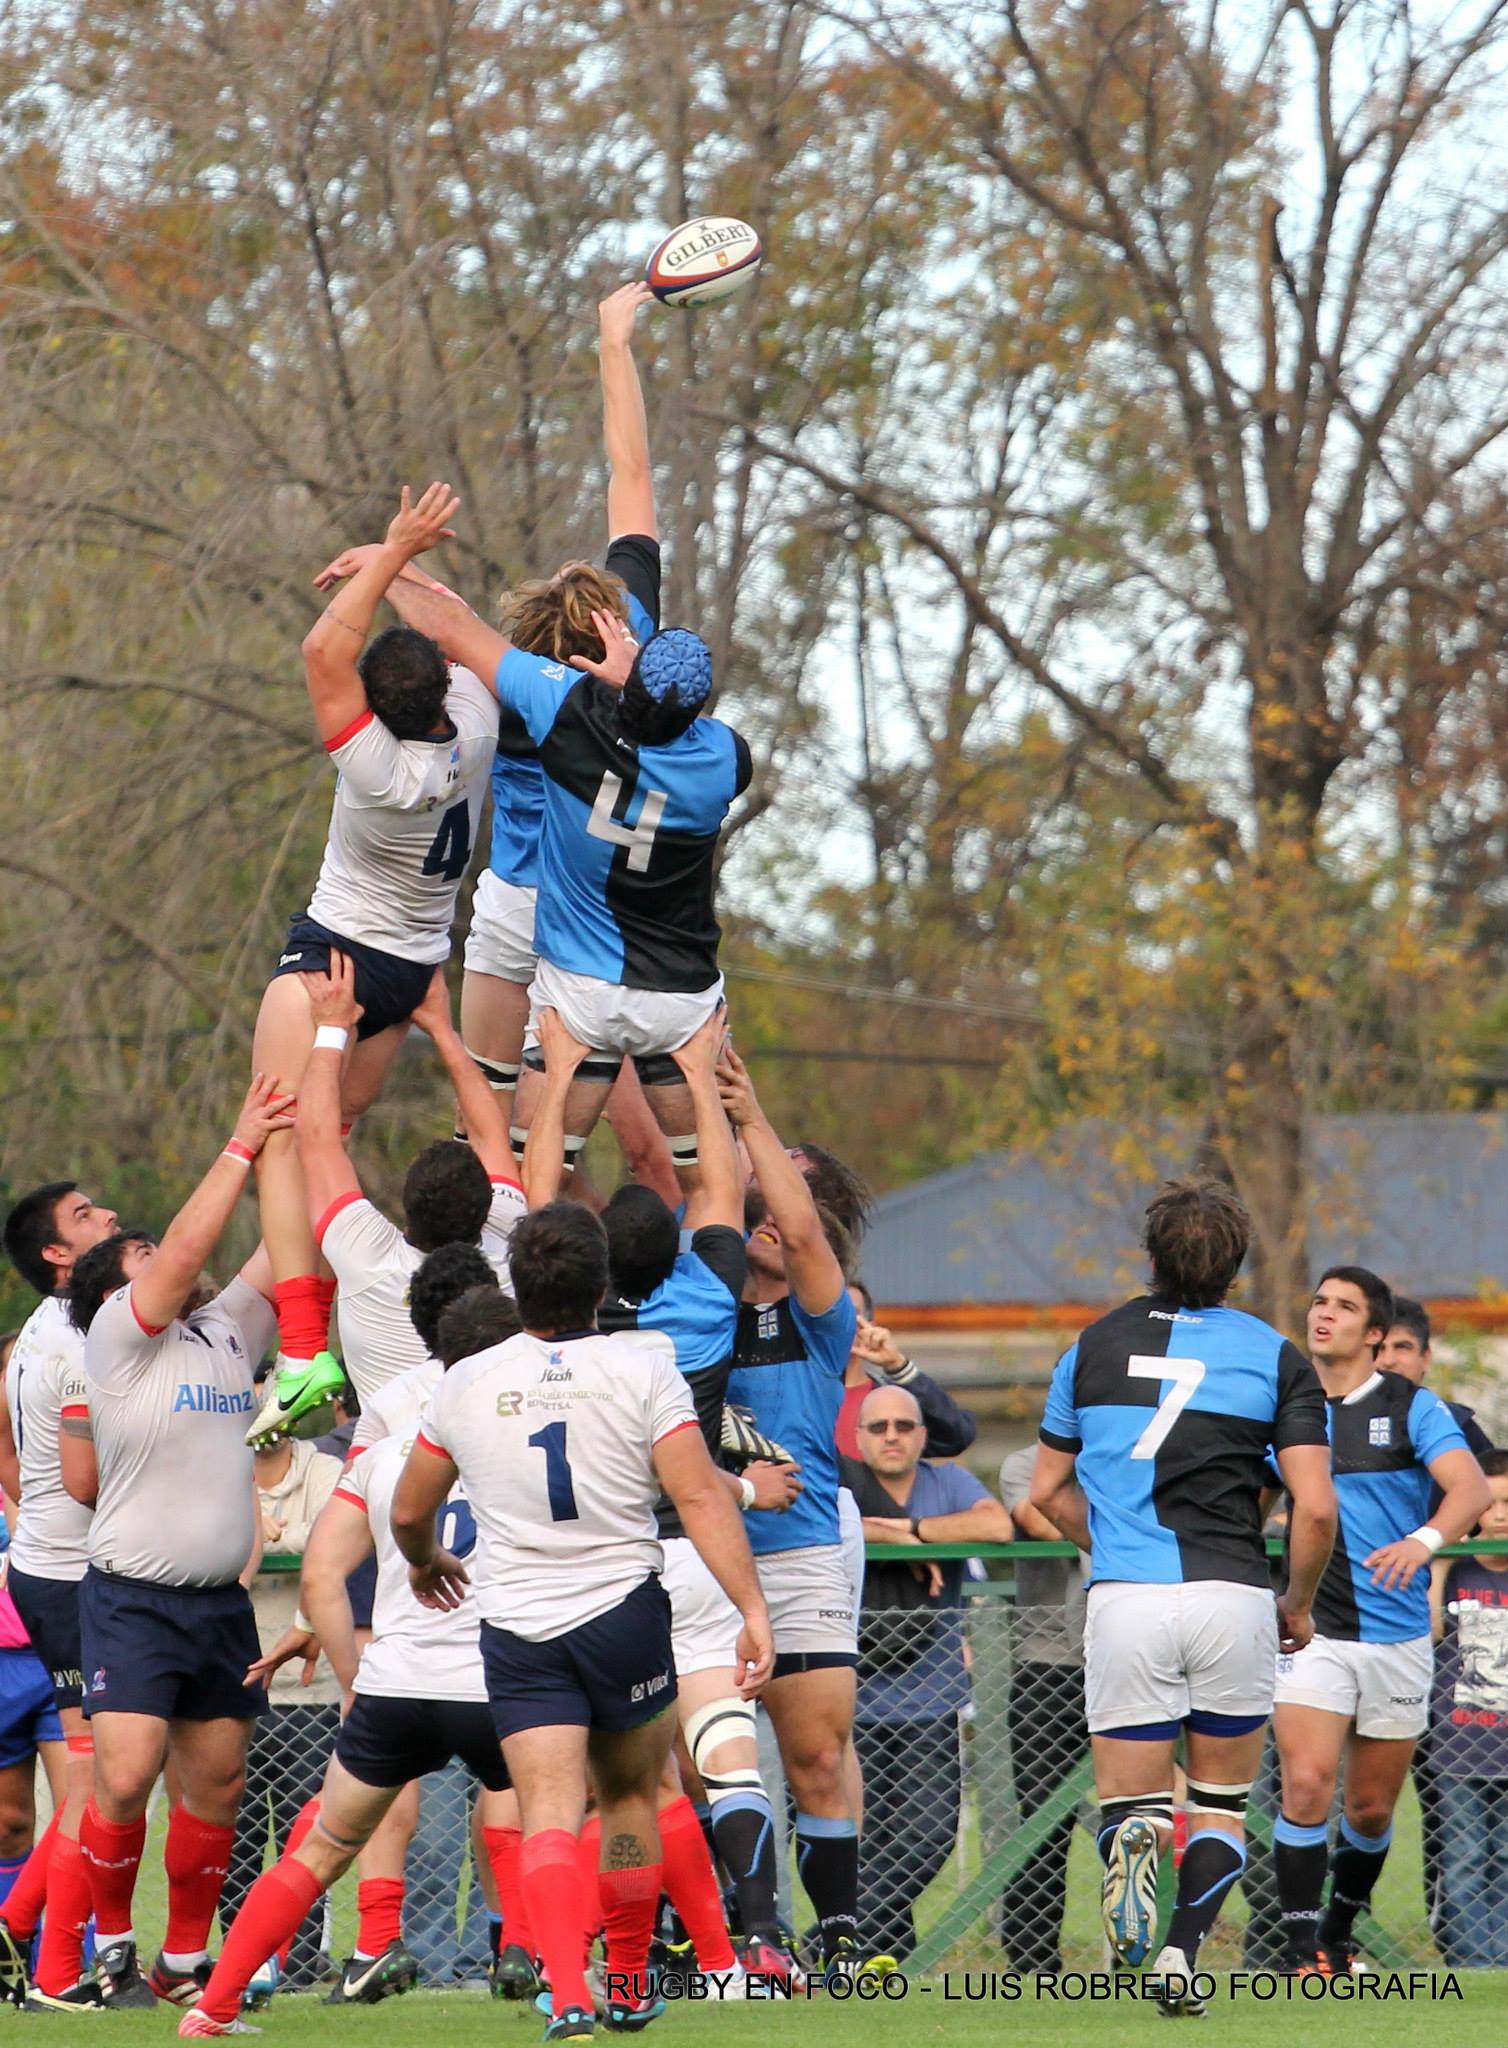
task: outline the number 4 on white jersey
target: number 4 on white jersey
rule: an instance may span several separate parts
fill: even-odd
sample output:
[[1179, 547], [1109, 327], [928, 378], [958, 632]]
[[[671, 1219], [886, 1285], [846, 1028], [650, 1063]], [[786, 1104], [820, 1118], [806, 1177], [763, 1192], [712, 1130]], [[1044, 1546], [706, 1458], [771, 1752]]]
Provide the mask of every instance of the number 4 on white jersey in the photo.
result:
[[1153, 1458], [1166, 1440], [1179, 1416], [1201, 1383], [1206, 1371], [1205, 1363], [1194, 1358], [1133, 1354], [1127, 1360], [1128, 1377], [1135, 1379], [1149, 1379], [1173, 1383], [1131, 1451], [1131, 1458], [1140, 1460]]
[[586, 828], [589, 835], [631, 849], [627, 863], [629, 869], [640, 873], [648, 868], [656, 832], [667, 803], [667, 792], [654, 789], [645, 789], [637, 823], [630, 826], [612, 816], [623, 787], [621, 778], [609, 771], [604, 773]]

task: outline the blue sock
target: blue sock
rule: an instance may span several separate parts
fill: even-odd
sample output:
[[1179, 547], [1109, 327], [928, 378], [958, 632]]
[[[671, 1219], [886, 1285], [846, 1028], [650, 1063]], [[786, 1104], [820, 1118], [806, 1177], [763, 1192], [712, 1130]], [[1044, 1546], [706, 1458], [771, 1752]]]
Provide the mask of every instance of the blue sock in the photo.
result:
[[0, 1905], [8, 1897], [21, 1870], [27, 1860], [27, 1854], [13, 1859], [0, 1859]]

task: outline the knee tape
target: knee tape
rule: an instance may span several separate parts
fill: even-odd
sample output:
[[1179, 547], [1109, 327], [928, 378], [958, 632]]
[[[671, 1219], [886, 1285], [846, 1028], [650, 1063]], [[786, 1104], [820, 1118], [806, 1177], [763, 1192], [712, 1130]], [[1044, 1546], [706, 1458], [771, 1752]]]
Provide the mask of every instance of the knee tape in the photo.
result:
[[468, 1053], [494, 1090], [510, 1090], [516, 1087], [520, 1072], [520, 1064], [490, 1060], [467, 1046]]
[[724, 1743], [743, 1738], [753, 1743], [757, 1740], [754, 1704], [732, 1696], [709, 1703], [687, 1718], [684, 1737], [714, 1813], [721, 1801], [735, 1797], [747, 1798], [751, 1794], [765, 1794], [758, 1768], [753, 1764], [710, 1771], [705, 1760]]
[[1171, 1831], [1173, 1824], [1173, 1794], [1171, 1786], [1166, 1792], [1152, 1793], [1102, 1800], [1096, 1834], [1098, 1840], [1103, 1841], [1105, 1836], [1133, 1818], [1150, 1821], [1156, 1826]]
[[1201, 1812], [1243, 1819], [1252, 1787], [1251, 1783], [1236, 1785], [1216, 1785], [1191, 1779], [1187, 1781], [1187, 1808], [1190, 1814]]
[[697, 1163], [698, 1153], [698, 1141], [694, 1133], [684, 1136], [667, 1138], [667, 1146], [673, 1162], [677, 1166], [692, 1166]]

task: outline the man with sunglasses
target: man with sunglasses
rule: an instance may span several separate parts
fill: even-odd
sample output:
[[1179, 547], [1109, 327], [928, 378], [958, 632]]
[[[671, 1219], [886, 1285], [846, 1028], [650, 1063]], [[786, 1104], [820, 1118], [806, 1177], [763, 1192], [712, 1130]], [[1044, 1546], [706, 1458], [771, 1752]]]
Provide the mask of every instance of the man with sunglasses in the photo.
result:
[[[970, 1696], [964, 1657], [961, 1606], [966, 1561], [948, 1561], [870, 1563], [866, 1571], [860, 1625], [860, 1665], [854, 1733], [865, 1785], [865, 1814], [860, 1846], [860, 1939], [863, 1950], [904, 1959], [916, 1944], [912, 1905], [940, 1872], [956, 1840], [961, 1789], [958, 1719]], [[905, 1386], [875, 1386], [860, 1406], [857, 1430], [862, 1462], [840, 1456], [843, 1482], [856, 1494], [867, 1541], [902, 1544], [1012, 1541], [1014, 1532], [1009, 1513], [973, 1475], [958, 1465], [925, 1460], [926, 1424], [919, 1402]]]

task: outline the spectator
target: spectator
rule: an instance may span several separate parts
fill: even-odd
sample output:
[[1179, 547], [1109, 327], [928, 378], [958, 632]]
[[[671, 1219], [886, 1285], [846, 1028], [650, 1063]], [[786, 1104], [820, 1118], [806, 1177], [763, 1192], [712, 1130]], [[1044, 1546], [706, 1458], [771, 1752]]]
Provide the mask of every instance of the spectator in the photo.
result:
[[[256, 1724], [247, 1758], [245, 1789], [239, 1810], [221, 1904], [222, 1927], [228, 1927], [262, 1869], [271, 1830], [275, 1858], [284, 1852], [292, 1827], [305, 1803], [319, 1792], [339, 1725], [340, 1687], [323, 1654], [315, 1664], [296, 1659], [282, 1666], [268, 1684], [269, 1710]], [[314, 1522], [339, 1481], [340, 1461], [306, 1442], [283, 1437], [254, 1450], [264, 1556], [301, 1557]], [[297, 1572], [261, 1570], [251, 1584], [259, 1643], [265, 1655], [294, 1624], [300, 1586]], [[293, 1941], [282, 1983], [289, 1988], [310, 1987], [319, 1977], [323, 1907], [318, 1905], [302, 1925]]]
[[[1087, 1553], [1076, 1558], [1022, 1558], [1017, 1562], [1013, 1672], [1007, 1713], [1012, 1772], [1017, 1810], [1025, 1822], [1090, 1753], [1083, 1693], [1083, 1650]], [[1001, 1895], [1001, 1943], [1019, 1974], [1058, 1974], [1062, 1968], [1060, 1944], [1066, 1901], [1067, 1868], [1077, 1809], [1072, 1806], [1053, 1826]], [[1000, 1491], [1018, 1537], [1031, 1541], [1060, 1541], [1058, 1530], [1028, 1500], [1037, 1447], [1031, 1443], [1006, 1457], [1000, 1469]]]
[[[855, 1737], [865, 1785], [864, 1825], [860, 1845], [860, 1946], [865, 1953], [903, 1959], [916, 1945], [912, 1906], [942, 1869], [957, 1837], [961, 1792], [959, 1717], [969, 1698], [961, 1606], [963, 1560], [920, 1564], [872, 1563], [865, 1573]], [[840, 1457], [843, 1480], [856, 1494], [869, 1541], [903, 1543], [1012, 1540], [1011, 1517], [974, 1476], [957, 1466], [922, 1461], [925, 1424], [921, 1405], [909, 1386], [873, 1387], [863, 1401], [858, 1424], [863, 1463]]]
[[[1430, 1584], [1433, 1630], [1438, 1644], [1429, 1753], [1440, 1813], [1441, 1898], [1436, 1930], [1444, 1959], [1452, 1967], [1508, 1968], [1508, 1555], [1484, 1555], [1437, 1561]], [[1481, 1460], [1493, 1497], [1475, 1533], [1484, 1538], [1508, 1539], [1508, 1452], [1488, 1451]]]
[[874, 1300], [867, 1286], [861, 1281], [851, 1283], [848, 1290], [858, 1316], [857, 1334], [844, 1376], [845, 1391], [836, 1426], [836, 1442], [841, 1455], [853, 1461], [863, 1457], [858, 1435], [859, 1410], [874, 1385], [904, 1385], [916, 1397], [926, 1429], [926, 1440], [921, 1454], [932, 1459], [958, 1457], [973, 1445], [977, 1431], [974, 1418], [959, 1407], [941, 1385], [916, 1367], [895, 1343], [889, 1330], [874, 1322]]

